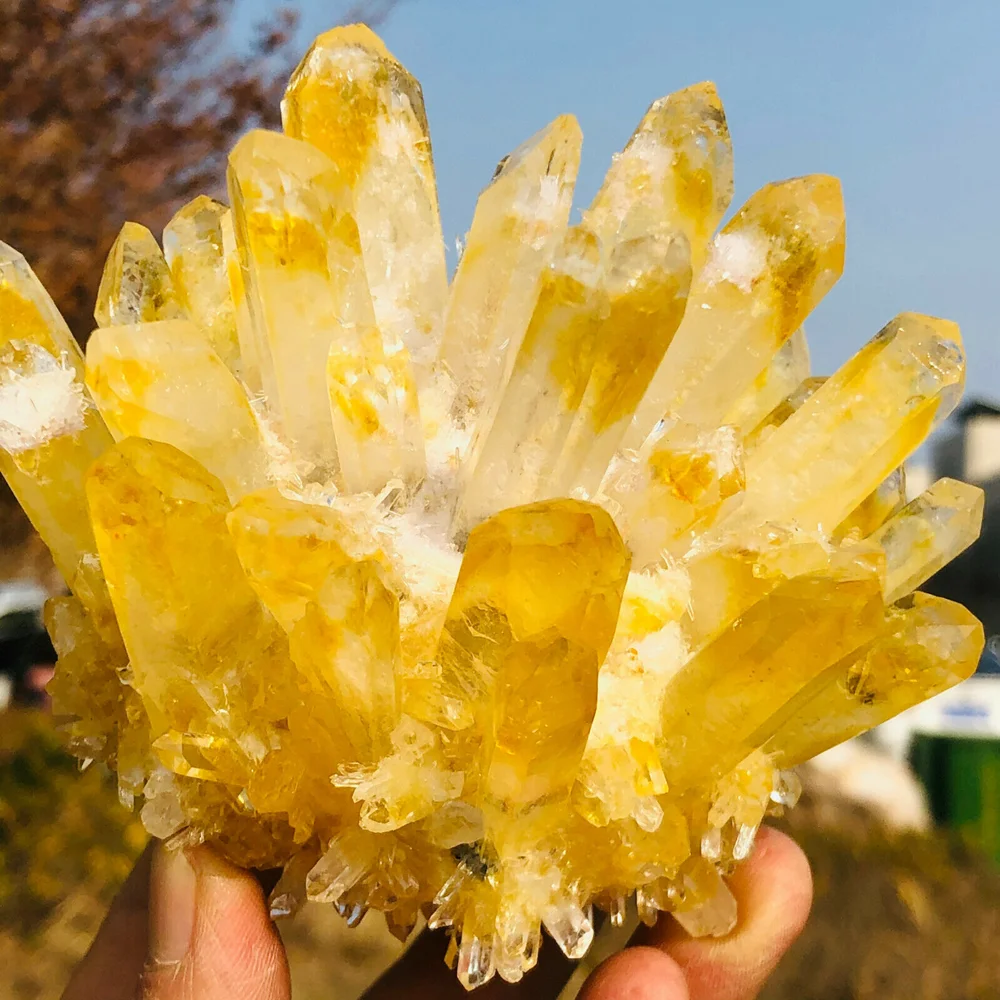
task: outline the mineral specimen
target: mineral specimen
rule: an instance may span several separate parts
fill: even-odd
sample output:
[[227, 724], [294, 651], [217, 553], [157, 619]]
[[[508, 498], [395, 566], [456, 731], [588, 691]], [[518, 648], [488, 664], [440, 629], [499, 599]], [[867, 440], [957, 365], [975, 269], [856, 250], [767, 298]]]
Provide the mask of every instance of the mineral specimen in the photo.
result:
[[366, 27], [323, 34], [293, 76], [283, 105], [285, 134], [251, 131], [231, 152], [228, 206], [202, 196], [175, 214], [159, 246], [143, 226], [126, 224], [107, 261], [85, 359], [24, 259], [0, 243], [0, 466], [73, 591], [51, 602], [46, 617], [60, 656], [52, 694], [75, 754], [115, 767], [124, 804], [139, 798], [145, 828], [177, 847], [205, 840], [242, 865], [284, 869], [270, 902], [274, 916], [290, 915], [308, 898], [331, 902], [353, 924], [374, 907], [402, 938], [422, 916], [451, 935], [450, 957], [464, 986], [520, 978], [536, 963], [544, 929], [571, 959], [584, 955], [593, 937], [595, 905], [620, 923], [630, 896], [645, 922], [668, 910], [691, 934], [725, 935], [737, 917], [724, 877], [749, 853], [762, 818], [796, 799], [793, 765], [958, 682], [976, 668], [983, 629], [962, 607], [914, 590], [979, 534], [982, 492], [944, 479], [908, 504], [900, 465], [954, 406], [963, 385], [964, 351], [953, 323], [903, 313], [829, 380], [811, 378], [803, 322], [844, 268], [844, 215], [838, 181], [819, 174], [765, 186], [713, 237], [732, 195], [732, 152], [721, 102], [709, 83], [655, 101], [579, 223], [568, 225], [582, 137], [574, 118], [563, 115], [502, 161], [478, 203], [459, 268], [448, 287], [421, 87]]

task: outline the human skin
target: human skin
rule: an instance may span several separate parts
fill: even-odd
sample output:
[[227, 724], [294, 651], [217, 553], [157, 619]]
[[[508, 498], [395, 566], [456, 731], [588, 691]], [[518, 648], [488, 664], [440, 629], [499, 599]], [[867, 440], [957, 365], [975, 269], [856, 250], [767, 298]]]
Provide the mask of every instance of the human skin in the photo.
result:
[[[144, 854], [115, 900], [91, 948], [73, 974], [62, 1000], [291, 1000], [287, 957], [267, 910], [264, 893], [256, 878], [224, 861], [205, 846], [170, 853], [158, 843]], [[581, 1000], [752, 1000], [804, 925], [811, 904], [812, 886], [808, 863], [795, 843], [776, 830], [762, 829], [754, 852], [729, 881], [741, 913], [737, 928], [724, 939], [691, 940], [671, 918], [663, 917], [655, 927], [641, 930], [626, 949], [608, 959], [591, 974], [579, 995]], [[365, 994], [365, 1000], [445, 1000], [468, 996], [443, 962], [444, 936], [425, 932]], [[547, 1000], [557, 995], [574, 968], [551, 943], [542, 949], [538, 967], [515, 986], [495, 980], [476, 992], [479, 1000]]]

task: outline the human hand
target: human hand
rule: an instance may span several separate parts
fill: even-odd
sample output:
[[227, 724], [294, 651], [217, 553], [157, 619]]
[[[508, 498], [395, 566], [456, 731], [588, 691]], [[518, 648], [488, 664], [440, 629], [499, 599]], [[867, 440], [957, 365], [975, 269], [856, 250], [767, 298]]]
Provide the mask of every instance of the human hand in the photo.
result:
[[[158, 845], [142, 857], [114, 903], [90, 951], [77, 968], [62, 1000], [291, 1000], [288, 963], [258, 881], [203, 847], [173, 854]], [[630, 947], [605, 961], [588, 979], [578, 997], [587, 1000], [752, 1000], [803, 926], [811, 903], [812, 884], [807, 861], [799, 848], [782, 833], [763, 828], [753, 854], [729, 881], [739, 906], [740, 920], [735, 932], [720, 940], [693, 940], [666, 916], [653, 928], [640, 930]], [[443, 962], [444, 935], [425, 932], [365, 994], [365, 1000], [446, 1000], [467, 995]], [[495, 980], [476, 992], [477, 1000], [555, 998], [574, 968], [550, 941], [541, 950], [538, 967], [516, 986]]]

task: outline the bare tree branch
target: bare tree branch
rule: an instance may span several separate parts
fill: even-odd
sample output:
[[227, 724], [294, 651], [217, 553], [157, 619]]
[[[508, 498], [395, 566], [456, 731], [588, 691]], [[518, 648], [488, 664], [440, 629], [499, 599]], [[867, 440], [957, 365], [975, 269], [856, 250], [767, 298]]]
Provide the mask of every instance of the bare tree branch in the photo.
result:
[[[235, 52], [226, 34], [233, 24], [234, 0], [0, 0], [0, 239], [24, 253], [52, 295], [77, 337], [84, 341], [94, 326], [92, 310], [104, 260], [122, 223], [131, 218], [158, 232], [179, 206], [200, 192], [221, 193], [226, 155], [237, 137], [253, 125], [278, 126], [280, 92], [298, 56], [293, 39], [298, 15], [292, 8], [279, 10], [258, 30], [247, 48]], [[382, 22], [395, 4], [390, 0], [353, 4], [343, 19]], [[0, 486], [0, 520], [19, 516], [9, 492]]]

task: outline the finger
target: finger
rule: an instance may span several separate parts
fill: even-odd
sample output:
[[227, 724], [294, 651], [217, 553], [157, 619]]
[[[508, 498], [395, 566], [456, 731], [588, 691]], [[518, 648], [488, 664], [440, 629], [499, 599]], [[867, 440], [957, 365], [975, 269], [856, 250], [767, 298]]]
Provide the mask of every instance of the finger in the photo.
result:
[[150, 883], [149, 957], [141, 979], [141, 1000], [265, 1000], [290, 1000], [289, 970], [283, 947], [268, 914], [261, 885], [248, 873], [233, 866], [204, 846], [182, 851], [168, 851], [160, 844], [153, 853]]
[[[456, 1000], [469, 997], [454, 973], [444, 962], [448, 939], [444, 934], [425, 930], [406, 952], [364, 995], [362, 1000], [398, 1000], [401, 996], [413, 1000]], [[497, 977], [475, 991], [476, 1000], [499, 998], [505, 1000], [523, 1000], [529, 998], [556, 997], [571, 975], [576, 963], [566, 959], [556, 944], [546, 937], [540, 950], [538, 964], [519, 984], [507, 984]]]
[[141, 856], [114, 901], [90, 949], [75, 970], [63, 995], [63, 1000], [91, 1000], [97, 996], [105, 1000], [133, 1000], [147, 953], [147, 918], [152, 844]]
[[800, 848], [789, 838], [775, 829], [761, 829], [753, 855], [738, 868], [728, 883], [738, 903], [739, 921], [735, 930], [723, 939], [690, 939], [675, 921], [663, 917], [654, 928], [640, 932], [637, 941], [660, 949], [678, 964], [687, 981], [691, 1000], [749, 1000], [756, 996], [784, 953], [802, 930], [810, 910], [812, 898], [812, 880], [808, 862]]
[[578, 996], [578, 1000], [684, 1000], [689, 1000], [689, 993], [684, 974], [679, 965], [659, 948], [637, 946], [628, 948], [604, 961], [588, 978]]

